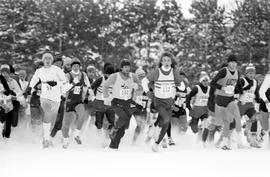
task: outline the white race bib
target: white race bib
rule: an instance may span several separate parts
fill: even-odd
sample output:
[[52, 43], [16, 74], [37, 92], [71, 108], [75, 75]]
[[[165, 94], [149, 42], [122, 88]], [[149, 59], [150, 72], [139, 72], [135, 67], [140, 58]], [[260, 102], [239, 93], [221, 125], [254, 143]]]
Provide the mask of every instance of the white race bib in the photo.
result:
[[120, 91], [120, 97], [125, 99], [129, 99], [131, 94], [131, 89], [128, 88], [126, 89], [121, 88]]
[[81, 88], [80, 86], [75, 86], [74, 89], [73, 93], [77, 95], [80, 94]]
[[230, 94], [234, 94], [234, 92], [235, 86], [226, 86], [225, 89], [225, 93]]
[[183, 103], [184, 105], [185, 100], [183, 98], [179, 98], [179, 96], [176, 100], [175, 104], [180, 107], [182, 107]]
[[168, 84], [164, 85], [161, 85], [161, 93], [165, 95], [167, 94], [171, 94], [173, 90], [173, 89], [172, 85]]

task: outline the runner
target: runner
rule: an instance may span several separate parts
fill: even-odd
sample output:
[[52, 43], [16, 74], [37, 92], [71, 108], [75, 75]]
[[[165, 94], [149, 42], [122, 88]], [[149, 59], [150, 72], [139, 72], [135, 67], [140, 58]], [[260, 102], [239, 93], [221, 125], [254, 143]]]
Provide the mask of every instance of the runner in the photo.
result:
[[[120, 66], [121, 71], [113, 74], [107, 79], [103, 86], [104, 102], [105, 105], [111, 105], [116, 115], [116, 118], [114, 126], [112, 129], [110, 137], [111, 138], [111, 142], [109, 146], [112, 149], [118, 149], [121, 139], [125, 135], [125, 130], [129, 127], [130, 119], [132, 115], [134, 110], [131, 106], [134, 102], [132, 99], [132, 93], [133, 89], [138, 89], [140, 82], [134, 74], [130, 73], [131, 65], [128, 60], [125, 59], [121, 61]], [[109, 90], [112, 85], [112, 95], [110, 97]], [[134, 104], [138, 107], [142, 107], [137, 104]]]
[[[133, 143], [136, 144], [138, 138], [144, 130], [148, 120], [148, 117], [146, 116], [150, 116], [150, 111], [149, 106], [150, 108], [150, 103], [149, 99], [146, 94], [143, 90], [143, 88], [140, 88], [134, 92], [133, 98], [136, 103], [142, 106], [142, 109], [137, 109], [133, 114], [135, 118], [137, 124], [135, 130], [133, 137]], [[140, 81], [144, 78], [146, 74], [144, 70], [142, 68], [138, 68], [135, 73], [137, 77], [138, 77]]]
[[[270, 142], [270, 133], [269, 128], [270, 104], [270, 75], [268, 72], [265, 76], [265, 78], [259, 90], [259, 94], [261, 99], [262, 99], [260, 106], [260, 113], [261, 117], [260, 122], [263, 131], [261, 136], [264, 136], [264, 134], [268, 134], [269, 138], [269, 142]], [[269, 143], [269, 148], [270, 148], [270, 144]]]
[[75, 123], [74, 138], [77, 143], [78, 144], [82, 144], [82, 139], [81, 141], [80, 135], [83, 124], [85, 121], [85, 115], [86, 113], [83, 101], [86, 95], [88, 88], [90, 88], [90, 84], [88, 79], [86, 73], [80, 71], [80, 69], [81, 63], [79, 59], [75, 58], [71, 63], [71, 72], [67, 73], [66, 76], [68, 79], [69, 83], [73, 85], [71, 89], [68, 91], [66, 99], [65, 109], [63, 121], [62, 132], [64, 140], [63, 141], [63, 148], [67, 148], [69, 144], [69, 134], [71, 126], [75, 119]]
[[61, 85], [65, 84], [67, 81], [66, 77], [64, 73], [59, 67], [52, 65], [54, 59], [51, 53], [46, 53], [42, 55], [42, 60], [44, 64], [44, 66], [39, 69], [37, 69], [32, 78], [29, 87], [27, 91], [28, 94], [31, 93], [31, 89], [40, 81], [41, 81], [41, 89], [40, 100], [41, 106], [44, 112], [43, 127], [43, 141], [42, 143], [44, 148], [48, 148], [52, 143], [51, 142], [50, 132], [51, 128], [53, 128], [56, 118], [60, 103], [61, 99]]
[[[208, 111], [207, 104], [209, 96], [210, 89], [209, 84], [210, 78], [207, 74], [206, 72], [202, 72], [200, 76], [199, 82], [201, 82], [199, 84], [195, 86], [187, 96], [186, 101], [186, 105], [189, 110], [190, 110], [190, 114], [191, 120], [189, 124], [193, 133], [199, 133], [198, 135], [198, 139], [201, 140], [202, 130], [202, 129], [206, 127], [206, 123], [208, 116]], [[201, 119], [201, 125], [199, 128], [199, 122]], [[191, 102], [193, 106], [192, 108], [191, 106]]]
[[[161, 57], [159, 65], [159, 68], [150, 73], [147, 77], [142, 80], [142, 85], [144, 90], [147, 94], [149, 98], [153, 100], [155, 109], [159, 112], [158, 118], [158, 122], [157, 133], [158, 137], [155, 141], [154, 146], [153, 144], [152, 149], [155, 153], [159, 151], [159, 145], [166, 133], [169, 126], [171, 120], [172, 108], [174, 104], [174, 100], [176, 92], [175, 87], [180, 85], [181, 79], [180, 81], [179, 72], [175, 68], [175, 63], [174, 56], [169, 53], [164, 53]], [[154, 83], [154, 96], [149, 90], [148, 83]]]
[[216, 89], [215, 108], [215, 118], [218, 124], [223, 124], [222, 140], [223, 144], [220, 147], [225, 150], [230, 150], [229, 144], [230, 130], [230, 124], [235, 120], [236, 124], [237, 138], [238, 149], [243, 147], [242, 141], [241, 128], [242, 130], [241, 122], [241, 118], [239, 110], [237, 103], [234, 98], [236, 86], [240, 79], [240, 75], [237, 69], [237, 59], [235, 55], [230, 55], [227, 60], [228, 66], [221, 69], [213, 79], [211, 82], [211, 87], [215, 87], [213, 88]]
[[240, 81], [240, 87], [242, 88], [243, 92], [240, 96], [238, 104], [240, 112], [241, 117], [242, 116], [246, 115], [249, 119], [248, 121], [247, 119], [246, 127], [247, 139], [251, 147], [261, 148], [258, 142], [257, 141], [257, 116], [254, 104], [255, 100], [258, 102], [260, 101], [258, 90], [258, 86], [256, 80], [254, 79], [256, 72], [256, 71], [255, 67], [251, 64], [250, 64], [246, 67], [245, 72], [245, 77], [241, 78]]

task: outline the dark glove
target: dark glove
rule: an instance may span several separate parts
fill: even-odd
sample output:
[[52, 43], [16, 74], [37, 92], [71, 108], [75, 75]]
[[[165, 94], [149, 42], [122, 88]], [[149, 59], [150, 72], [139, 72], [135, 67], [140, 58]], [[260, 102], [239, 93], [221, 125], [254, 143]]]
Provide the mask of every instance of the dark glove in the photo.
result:
[[89, 102], [88, 98], [85, 98], [83, 102], [84, 104], [88, 104]]
[[154, 96], [153, 92], [148, 91], [146, 94], [148, 98], [153, 99], [154, 97]]
[[31, 94], [31, 92], [32, 88], [30, 87], [29, 86], [23, 94], [25, 98], [29, 95]]
[[57, 85], [57, 82], [55, 81], [47, 81], [47, 84], [53, 87]]
[[186, 109], [187, 107], [190, 111], [192, 109], [190, 105], [186, 105]]
[[143, 106], [139, 104], [137, 104], [135, 105], [138, 110], [143, 110]]
[[66, 98], [63, 96], [61, 96], [61, 101], [64, 102], [65, 102]]
[[16, 96], [16, 93], [12, 90], [10, 90], [10, 95]]

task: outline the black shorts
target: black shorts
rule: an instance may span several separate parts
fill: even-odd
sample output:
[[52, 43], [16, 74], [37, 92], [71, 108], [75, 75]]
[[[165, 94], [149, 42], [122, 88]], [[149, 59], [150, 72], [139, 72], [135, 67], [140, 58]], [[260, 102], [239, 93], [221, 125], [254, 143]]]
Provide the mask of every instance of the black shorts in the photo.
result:
[[239, 109], [240, 113], [241, 116], [246, 115], [250, 118], [252, 118], [256, 113], [253, 103], [247, 103], [243, 105], [242, 104], [241, 102], [238, 102]]
[[176, 105], [174, 106], [176, 107], [180, 110], [176, 111], [173, 110], [172, 113], [172, 117], [179, 118], [181, 117], [179, 116], [186, 116], [186, 110], [182, 107], [180, 107]]

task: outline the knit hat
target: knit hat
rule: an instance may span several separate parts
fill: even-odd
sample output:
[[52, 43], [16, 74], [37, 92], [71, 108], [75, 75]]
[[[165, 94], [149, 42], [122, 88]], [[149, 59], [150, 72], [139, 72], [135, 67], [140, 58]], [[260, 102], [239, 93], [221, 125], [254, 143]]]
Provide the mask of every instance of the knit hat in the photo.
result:
[[255, 66], [251, 63], [250, 64], [249, 63], [247, 67], [246, 65], [245, 72], [247, 73], [252, 72], [256, 72], [256, 70]]
[[237, 62], [237, 57], [233, 54], [232, 54], [228, 57], [227, 62], [227, 63], [232, 62]]
[[145, 72], [142, 68], [138, 68], [135, 72], [136, 75], [139, 76], [145, 76], [146, 73]]
[[120, 64], [120, 68], [123, 68], [125, 66], [130, 66], [131, 64], [129, 60], [125, 59], [123, 59]]
[[210, 80], [210, 78], [206, 72], [204, 71], [202, 71], [200, 75], [199, 82], [201, 82], [206, 79], [209, 80]]
[[10, 73], [10, 66], [6, 64], [1, 65], [1, 69], [0, 67], [1, 72], [5, 72]]
[[89, 65], [86, 69], [86, 71], [96, 70], [95, 69], [95, 67], [93, 65]]
[[81, 63], [79, 59], [78, 58], [74, 58], [71, 63], [71, 67], [75, 64], [81, 65]]
[[42, 62], [43, 60], [43, 63], [46, 58], [50, 58], [53, 63], [54, 60], [53, 55], [50, 53], [44, 53], [42, 56]]
[[72, 60], [71, 58], [67, 57], [65, 57], [63, 61], [64, 63], [63, 64], [64, 66], [68, 64], [71, 64]]

